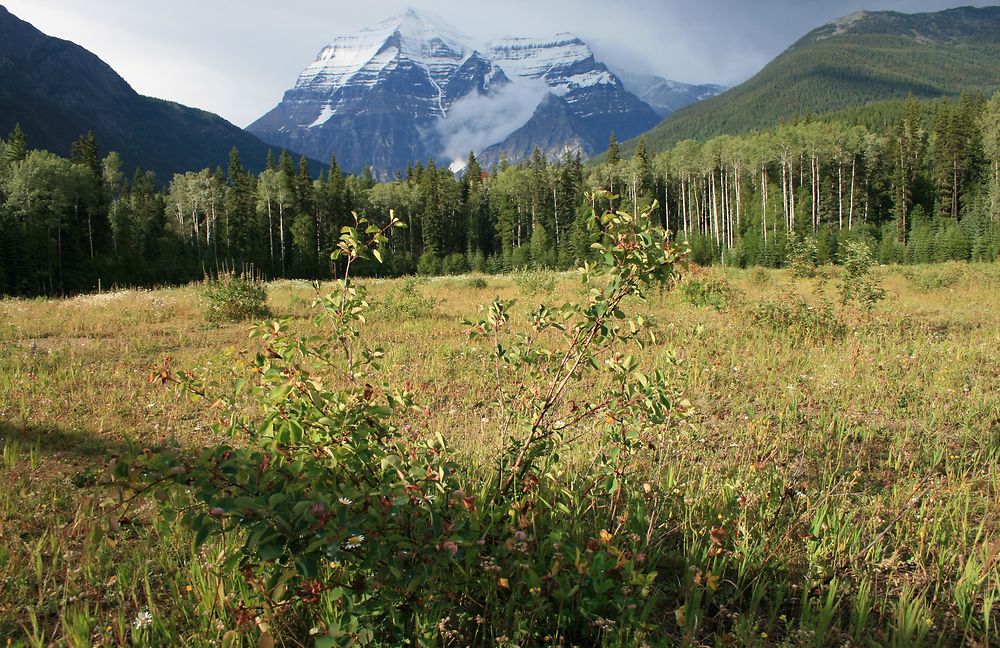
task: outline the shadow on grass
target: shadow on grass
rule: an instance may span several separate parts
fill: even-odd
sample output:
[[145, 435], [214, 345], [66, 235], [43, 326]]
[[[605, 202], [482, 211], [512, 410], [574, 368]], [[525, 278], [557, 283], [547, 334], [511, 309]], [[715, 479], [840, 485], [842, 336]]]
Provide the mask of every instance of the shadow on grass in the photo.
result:
[[103, 438], [84, 430], [64, 430], [58, 427], [29, 425], [19, 425], [8, 421], [0, 420], [0, 448], [11, 440], [27, 448], [38, 448], [39, 452], [45, 455], [58, 455], [74, 458], [93, 460], [115, 454], [123, 455], [135, 450], [137, 446], [124, 441], [119, 441]]

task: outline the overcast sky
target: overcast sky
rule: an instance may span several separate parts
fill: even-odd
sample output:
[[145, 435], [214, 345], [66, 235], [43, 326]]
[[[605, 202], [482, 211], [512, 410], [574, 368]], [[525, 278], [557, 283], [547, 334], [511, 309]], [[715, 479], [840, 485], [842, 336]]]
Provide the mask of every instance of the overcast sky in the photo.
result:
[[986, 5], [995, 3], [939, 0], [639, 0], [511, 0], [487, 2], [464, 0], [381, 0], [365, 2], [354, 0], [144, 0], [0, 0], [10, 11], [50, 35], [74, 41], [101, 57], [141, 93], [213, 111], [244, 127], [273, 107], [325, 44], [337, 36], [351, 34], [413, 6], [439, 14], [460, 31], [479, 38], [503, 35], [543, 36], [566, 31], [582, 36], [609, 65], [686, 82], [734, 84], [746, 79], [808, 31], [832, 19], [860, 10], [932, 11], [964, 4]]

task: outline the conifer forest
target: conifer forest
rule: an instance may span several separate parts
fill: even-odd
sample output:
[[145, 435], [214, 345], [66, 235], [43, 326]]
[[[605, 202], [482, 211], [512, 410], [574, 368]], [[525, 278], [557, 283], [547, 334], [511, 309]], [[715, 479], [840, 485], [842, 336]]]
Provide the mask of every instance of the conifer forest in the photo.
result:
[[[283, 151], [269, 158], [261, 175], [248, 174], [234, 149], [227, 168], [206, 169], [161, 179], [139, 169], [127, 174], [115, 152], [103, 152], [91, 133], [81, 135], [68, 159], [30, 148], [30, 134], [16, 129], [0, 145], [0, 291], [17, 295], [56, 295], [112, 287], [174, 284], [250, 267], [265, 277], [322, 279], [333, 275], [329, 257], [353, 211], [383, 225], [393, 213], [406, 225], [384, 242], [385, 265], [358, 269], [363, 273], [388, 275], [498, 273], [527, 268], [568, 269], [591, 254], [586, 222], [597, 209], [652, 210], [657, 222], [690, 247], [692, 260], [701, 265], [782, 267], [790, 233], [813, 240], [818, 263], [836, 263], [844, 242], [862, 238], [874, 245], [878, 263], [913, 264], [951, 260], [995, 260], [1000, 252], [1000, 99], [964, 96], [956, 100], [898, 102], [818, 119], [805, 118], [748, 135], [684, 141], [657, 154], [640, 141], [633, 156], [623, 159], [614, 140], [600, 163], [585, 164], [569, 152], [554, 160], [537, 153], [527, 162], [484, 170], [472, 154], [459, 176], [429, 159], [389, 178], [377, 178], [367, 169], [357, 175], [345, 174], [334, 159], [322, 170]], [[600, 188], [611, 192], [607, 198], [585, 198]]]

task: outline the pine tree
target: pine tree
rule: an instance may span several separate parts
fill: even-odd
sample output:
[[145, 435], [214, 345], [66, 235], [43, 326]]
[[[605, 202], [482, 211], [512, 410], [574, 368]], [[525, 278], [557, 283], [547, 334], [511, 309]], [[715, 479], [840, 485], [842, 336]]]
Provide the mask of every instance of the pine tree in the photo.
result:
[[83, 165], [89, 169], [95, 178], [101, 178], [101, 166], [96, 139], [92, 131], [88, 131], [85, 135], [81, 135], [79, 139], [71, 145], [71, 150], [70, 161], [74, 163]]
[[617, 139], [613, 131], [610, 136], [609, 147], [607, 157], [608, 165], [617, 165], [621, 160], [619, 146]]
[[315, 205], [313, 193], [313, 180], [308, 165], [308, 161], [303, 155], [299, 161], [295, 184], [296, 203], [295, 209], [298, 214], [314, 214], [315, 210]]
[[233, 265], [255, 264], [259, 265], [261, 261], [260, 240], [261, 231], [257, 226], [255, 215], [255, 180], [243, 167], [238, 149], [234, 147], [230, 153], [226, 183], [227, 189], [225, 207], [228, 226], [227, 230], [228, 236], [227, 244]]
[[27, 157], [28, 149], [27, 139], [21, 127], [20, 123], [16, 123], [14, 129], [7, 139], [6, 143], [5, 160], [6, 165], [22, 161]]

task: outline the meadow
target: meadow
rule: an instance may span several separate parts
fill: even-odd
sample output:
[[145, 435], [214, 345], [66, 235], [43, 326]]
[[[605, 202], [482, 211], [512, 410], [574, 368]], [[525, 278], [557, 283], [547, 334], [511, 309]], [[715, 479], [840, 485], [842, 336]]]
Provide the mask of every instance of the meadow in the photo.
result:
[[[949, 263], [876, 269], [887, 296], [869, 312], [839, 305], [840, 269], [822, 266], [815, 278], [796, 278], [787, 270], [694, 269], [678, 289], [652, 292], [647, 302], [629, 305], [650, 321], [657, 340], [636, 356], [645, 371], [659, 370], [684, 401], [685, 416], [659, 438], [643, 485], [657, 502], [645, 552], [656, 565], [641, 631], [615, 628], [615, 619], [598, 619], [600, 643], [610, 645], [907, 646], [1000, 644], [1000, 265]], [[282, 625], [262, 634], [261, 623], [239, 618], [248, 583], [223, 568], [226, 538], [193, 548], [193, 532], [142, 503], [124, 519], [117, 517], [107, 467], [112, 458], [171, 440], [189, 450], [220, 442], [215, 410], [153, 380], [164, 365], [223, 377], [233, 357], [224, 351], [254, 348], [249, 323], [207, 323], [199, 285], [151, 291], [127, 291], [55, 300], [0, 300], [0, 637], [12, 646], [222, 645], [310, 645], [310, 637]], [[411, 422], [418, 436], [442, 436], [470, 479], [489, 472], [504, 434], [487, 401], [493, 375], [486, 341], [470, 341], [466, 323], [494, 298], [517, 300], [512, 312], [522, 316], [537, 302], [561, 303], [585, 295], [577, 275], [538, 271], [511, 275], [363, 281], [372, 304], [365, 335], [385, 348], [385, 381], [409, 387], [417, 399]], [[508, 626], [471, 637], [441, 620], [417, 642], [428, 645], [573, 645], [573, 641], [517, 627], [511, 612]], [[307, 282], [281, 281], [267, 284], [271, 310], [302, 330], [314, 331], [310, 305], [317, 291]], [[593, 429], [565, 448], [567, 473], [591, 460]], [[501, 577], [497, 606], [540, 593]], [[570, 388], [580, 399], [602, 385], [584, 381]]]

